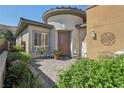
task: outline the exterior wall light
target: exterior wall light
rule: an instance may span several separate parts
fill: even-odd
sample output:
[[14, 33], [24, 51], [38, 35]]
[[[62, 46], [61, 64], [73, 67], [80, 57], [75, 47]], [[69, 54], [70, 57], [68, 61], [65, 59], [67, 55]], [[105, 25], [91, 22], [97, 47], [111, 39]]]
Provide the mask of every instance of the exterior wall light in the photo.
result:
[[77, 51], [76, 48], [74, 48], [73, 53], [75, 55], [77, 55]]
[[92, 35], [91, 33], [93, 39], [96, 40], [97, 36], [96, 37], [96, 32], [94, 31], [92, 31]]

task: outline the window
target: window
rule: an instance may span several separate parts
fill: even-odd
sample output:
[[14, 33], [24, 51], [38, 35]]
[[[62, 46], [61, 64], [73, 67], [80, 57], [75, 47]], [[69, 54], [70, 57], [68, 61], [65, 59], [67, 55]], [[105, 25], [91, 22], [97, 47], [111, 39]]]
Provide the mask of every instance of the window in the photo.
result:
[[34, 35], [34, 45], [36, 46], [40, 46], [41, 44], [41, 33], [35, 32]]
[[35, 31], [33, 35], [33, 46], [35, 51], [37, 51], [41, 48], [47, 49], [48, 47], [48, 33]]
[[47, 47], [48, 45], [48, 34], [46, 33], [42, 33], [41, 36], [41, 46], [43, 47]]

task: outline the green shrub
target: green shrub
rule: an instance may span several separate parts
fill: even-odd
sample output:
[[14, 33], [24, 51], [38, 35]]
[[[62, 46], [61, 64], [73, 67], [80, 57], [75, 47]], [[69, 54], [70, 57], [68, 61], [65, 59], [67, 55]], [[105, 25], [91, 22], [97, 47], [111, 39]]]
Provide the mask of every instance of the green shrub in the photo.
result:
[[40, 48], [39, 51], [42, 56], [46, 51], [44, 48]]
[[41, 84], [38, 79], [37, 81], [37, 78], [34, 78], [31, 73], [29, 67], [28, 69], [28, 64], [22, 61], [18, 61], [20, 60], [12, 62], [8, 68], [6, 80], [5, 87], [17, 87], [24, 88], [37, 87], [41, 87]]
[[36, 78], [32, 77], [32, 74], [31, 77], [28, 81], [30, 82], [25, 81], [27, 82], [24, 81], [19, 83], [20, 84], [16, 87], [21, 88], [41, 88], [42, 86], [42, 82]]
[[124, 88], [124, 56], [123, 55], [119, 56], [111, 58], [98, 59], [98, 60], [91, 61], [87, 59], [82, 59], [76, 60], [78, 61], [67, 70], [60, 73], [59, 78], [57, 85], [59, 87], [63, 87], [63, 88], [67, 87], [70, 88], [74, 87], [79, 88], [83, 87], [86, 88], [111, 88], [115, 87], [120, 88]]
[[25, 52], [20, 52], [21, 57], [21, 61], [22, 60], [25, 62], [29, 61], [29, 60], [31, 57], [31, 55], [30, 55]]
[[12, 52], [24, 52], [24, 50], [20, 44], [15, 44], [17, 45], [13, 45], [10, 49], [9, 51]]
[[28, 66], [28, 62], [31, 57], [30, 55], [25, 52], [22, 52], [22, 50], [19, 44], [19, 46], [15, 45], [17, 46], [13, 46], [13, 48], [9, 51], [7, 59], [7, 63], [6, 76], [4, 84], [4, 87], [10, 87], [8, 88], [12, 87], [27, 88], [35, 88], [42, 87], [42, 84], [41, 83], [37, 78], [33, 77], [32, 73], [31, 73], [29, 68]]
[[30, 55], [24, 52], [10, 52], [8, 53], [7, 62], [11, 62], [17, 60], [21, 60], [25, 62], [28, 62], [31, 57]]

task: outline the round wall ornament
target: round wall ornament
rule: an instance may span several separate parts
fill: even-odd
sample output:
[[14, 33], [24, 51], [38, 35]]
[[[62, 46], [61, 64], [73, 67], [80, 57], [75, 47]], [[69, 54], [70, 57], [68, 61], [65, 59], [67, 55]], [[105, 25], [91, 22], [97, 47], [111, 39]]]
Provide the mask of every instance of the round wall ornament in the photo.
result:
[[107, 33], [103, 33], [101, 36], [101, 43], [106, 46], [110, 46], [114, 44], [116, 42], [116, 38], [114, 34], [109, 32], [105, 32]]

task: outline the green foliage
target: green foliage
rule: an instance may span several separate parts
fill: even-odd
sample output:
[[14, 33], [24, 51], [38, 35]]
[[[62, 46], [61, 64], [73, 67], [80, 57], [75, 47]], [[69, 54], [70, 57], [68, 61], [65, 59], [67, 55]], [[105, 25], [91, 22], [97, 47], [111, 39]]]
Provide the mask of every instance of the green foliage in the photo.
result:
[[73, 88], [73, 87], [80, 88], [82, 87], [87, 88], [114, 88], [112, 87], [120, 88], [124, 88], [124, 56], [123, 55], [119, 56], [110, 58], [103, 58], [95, 60], [82, 59], [76, 60], [78, 61], [67, 70], [60, 73], [59, 78], [57, 85], [59, 87], [61, 87], [66, 88], [64, 87]]
[[14, 36], [12, 32], [8, 30], [0, 30], [0, 40], [2, 38], [3, 40], [3, 38], [8, 41], [9, 41], [10, 44], [10, 48], [14, 43], [15, 45], [15, 40]]
[[19, 83], [20, 84], [16, 87], [21, 88], [41, 88], [42, 86], [42, 82], [36, 78], [32, 77], [31, 77], [28, 83], [24, 81]]
[[29, 88], [42, 87], [42, 84], [41, 83], [37, 78], [33, 77], [32, 73], [31, 73], [29, 68], [28, 66], [28, 62], [31, 57], [30, 55], [25, 52], [22, 52], [22, 49], [20, 45], [15, 45], [17, 46], [12, 46], [14, 47], [10, 50], [9, 51], [7, 59], [7, 65], [6, 76], [4, 84], [4, 87], [14, 87], [25, 88]]
[[17, 60], [21, 60], [25, 62], [28, 62], [31, 57], [31, 55], [30, 55], [25, 52], [23, 52], [21, 45], [17, 44], [19, 45], [13, 45], [13, 46], [9, 51], [7, 59], [8, 62], [11, 62]]
[[2, 30], [1, 32], [0, 30], [0, 34], [4, 35], [4, 39], [5, 38], [9, 41], [13, 41], [14, 38], [13, 33], [7, 30]]
[[12, 52], [20, 52], [20, 51], [24, 52], [24, 50], [20, 44], [15, 44], [17, 45], [13, 45], [10, 49], [9, 51]]
[[39, 48], [41, 49], [39, 50], [42, 56], [46, 51], [44, 48]]
[[53, 55], [60, 56], [61, 52], [57, 50], [54, 50], [53, 53]]
[[29, 60], [31, 57], [31, 55], [30, 55], [25, 52], [20, 52], [21, 58], [24, 62], [30, 61]]
[[24, 88], [37, 87], [41, 87], [41, 83], [35, 78], [33, 77], [28, 67], [28, 64], [22, 61], [18, 61], [20, 60], [12, 62], [8, 68], [6, 80], [6, 87], [17, 87]]
[[24, 52], [10, 52], [8, 53], [7, 62], [11, 62], [17, 60], [21, 60], [25, 62], [28, 62], [31, 57], [30, 55]]

